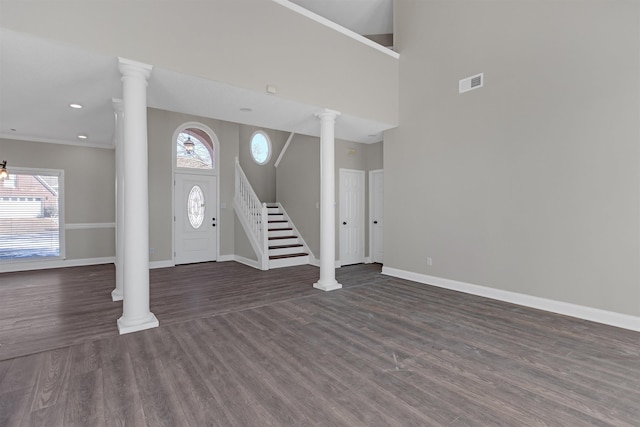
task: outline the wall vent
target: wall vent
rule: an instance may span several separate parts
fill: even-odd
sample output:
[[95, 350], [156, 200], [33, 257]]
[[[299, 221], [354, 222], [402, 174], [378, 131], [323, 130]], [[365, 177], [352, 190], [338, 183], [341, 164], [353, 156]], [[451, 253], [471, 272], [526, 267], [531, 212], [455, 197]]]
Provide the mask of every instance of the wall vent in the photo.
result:
[[475, 89], [482, 87], [484, 82], [483, 73], [481, 73], [476, 75], [463, 79], [459, 81], [459, 93], [463, 93]]

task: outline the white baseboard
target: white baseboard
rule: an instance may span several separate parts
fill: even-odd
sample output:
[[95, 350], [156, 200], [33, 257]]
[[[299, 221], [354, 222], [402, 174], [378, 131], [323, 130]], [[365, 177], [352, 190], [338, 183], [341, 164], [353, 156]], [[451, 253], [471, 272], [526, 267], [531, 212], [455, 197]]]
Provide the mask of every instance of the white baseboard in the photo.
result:
[[36, 270], [83, 266], [115, 263], [115, 257], [103, 257], [99, 258], [67, 259], [62, 260], [36, 261], [29, 261], [10, 263], [0, 265], [0, 273], [5, 272], [12, 272]]
[[164, 268], [173, 267], [175, 266], [173, 260], [162, 260], [160, 261], [153, 261], [149, 262], [149, 268], [152, 269]]
[[477, 285], [422, 274], [383, 266], [382, 274], [409, 280], [416, 282], [502, 301], [586, 320], [626, 329], [640, 332], [640, 317], [633, 316], [554, 300], [538, 297]]
[[261, 265], [260, 265], [259, 261], [250, 259], [236, 255], [234, 257], [233, 255], [233, 260], [240, 263], [257, 269], [261, 269]]
[[218, 255], [216, 262], [224, 262], [233, 261], [235, 260], [235, 256], [233, 255]]
[[371, 257], [365, 257], [364, 262], [365, 264], [369, 264], [373, 263], [373, 260], [372, 262]]

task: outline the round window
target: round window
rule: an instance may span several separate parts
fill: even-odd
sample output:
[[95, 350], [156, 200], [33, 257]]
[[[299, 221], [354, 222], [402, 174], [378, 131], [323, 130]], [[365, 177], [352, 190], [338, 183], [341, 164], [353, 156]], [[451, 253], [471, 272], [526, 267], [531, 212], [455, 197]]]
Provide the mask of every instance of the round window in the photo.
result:
[[252, 158], [257, 163], [261, 165], [265, 164], [269, 161], [271, 154], [271, 143], [269, 139], [267, 134], [261, 131], [257, 131], [252, 136], [250, 145]]

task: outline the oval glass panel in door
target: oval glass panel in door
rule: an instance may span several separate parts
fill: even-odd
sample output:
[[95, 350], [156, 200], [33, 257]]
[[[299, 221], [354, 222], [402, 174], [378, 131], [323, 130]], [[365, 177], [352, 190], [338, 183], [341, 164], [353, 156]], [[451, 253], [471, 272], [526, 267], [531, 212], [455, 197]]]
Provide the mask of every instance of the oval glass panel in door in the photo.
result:
[[191, 225], [194, 229], [198, 229], [202, 225], [204, 218], [205, 209], [205, 205], [204, 194], [202, 190], [199, 185], [194, 185], [190, 191], [187, 200], [187, 212], [189, 221]]

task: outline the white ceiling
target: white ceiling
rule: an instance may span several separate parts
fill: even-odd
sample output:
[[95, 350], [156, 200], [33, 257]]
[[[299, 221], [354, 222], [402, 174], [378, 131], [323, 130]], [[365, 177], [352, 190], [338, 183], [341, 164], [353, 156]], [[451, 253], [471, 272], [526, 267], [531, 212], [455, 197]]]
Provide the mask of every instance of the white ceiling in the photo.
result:
[[[0, 28], [0, 137], [23, 140], [108, 147], [113, 145], [114, 123], [112, 99], [121, 97], [122, 92], [117, 58], [94, 53]], [[314, 115], [322, 106], [305, 105], [263, 93], [259, 93], [154, 67], [148, 87], [148, 103], [150, 107], [304, 134], [318, 136], [320, 127]], [[339, 20], [350, 29], [361, 34], [378, 34], [387, 32], [391, 16], [386, 16], [387, 22], [383, 24], [381, 16], [383, 8], [388, 14], [392, 0], [294, 0], [329, 19]], [[366, 143], [382, 141], [382, 131], [389, 129], [388, 125], [343, 114], [336, 130], [336, 137]], [[77, 110], [69, 107], [70, 102], [82, 104], [84, 108]], [[78, 140], [80, 133], [89, 136], [86, 141]], [[241, 108], [252, 108], [250, 112], [241, 111]]]

